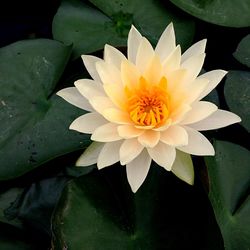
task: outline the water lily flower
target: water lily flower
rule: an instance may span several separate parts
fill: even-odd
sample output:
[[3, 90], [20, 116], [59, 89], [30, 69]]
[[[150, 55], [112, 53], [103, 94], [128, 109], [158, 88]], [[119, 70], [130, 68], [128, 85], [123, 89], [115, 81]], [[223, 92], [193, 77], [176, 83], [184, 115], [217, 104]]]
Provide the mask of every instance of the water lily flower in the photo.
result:
[[221, 110], [213, 103], [200, 100], [215, 88], [227, 72], [223, 70], [215, 70], [199, 75], [204, 62], [206, 39], [202, 40], [196, 43], [182, 54], [180, 45], [176, 45], [174, 29], [171, 22], [161, 36], [154, 49], [150, 43], [133, 25], [129, 32], [127, 58], [117, 49], [109, 45], [105, 45], [104, 52], [104, 60], [90, 55], [82, 55], [83, 63], [93, 79], [81, 79], [75, 82], [75, 86], [61, 90], [57, 94], [70, 103], [89, 112], [79, 117], [70, 124], [70, 129], [91, 135], [92, 144], [87, 148], [77, 161], [76, 166], [87, 166], [96, 163], [99, 170], [118, 162], [126, 167], [127, 178], [133, 192], [137, 191], [147, 176], [152, 160], [168, 171], [172, 171], [177, 177], [193, 185], [194, 173], [190, 154], [202, 156], [215, 154], [214, 148], [207, 138], [200, 131], [222, 128], [241, 120], [237, 115], [227, 111]]

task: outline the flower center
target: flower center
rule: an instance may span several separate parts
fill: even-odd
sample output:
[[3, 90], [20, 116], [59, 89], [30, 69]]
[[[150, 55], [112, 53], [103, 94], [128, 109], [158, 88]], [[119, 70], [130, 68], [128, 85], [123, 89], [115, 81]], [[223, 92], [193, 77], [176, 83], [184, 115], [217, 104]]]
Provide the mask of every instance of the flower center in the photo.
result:
[[136, 89], [132, 91], [127, 91], [128, 95], [128, 111], [131, 119], [136, 125], [143, 126], [148, 126], [159, 127], [167, 118], [169, 113], [168, 110], [168, 95], [166, 91], [167, 81], [165, 77], [162, 77], [160, 81], [157, 85], [151, 85], [144, 79], [146, 78], [141, 77], [138, 85]]

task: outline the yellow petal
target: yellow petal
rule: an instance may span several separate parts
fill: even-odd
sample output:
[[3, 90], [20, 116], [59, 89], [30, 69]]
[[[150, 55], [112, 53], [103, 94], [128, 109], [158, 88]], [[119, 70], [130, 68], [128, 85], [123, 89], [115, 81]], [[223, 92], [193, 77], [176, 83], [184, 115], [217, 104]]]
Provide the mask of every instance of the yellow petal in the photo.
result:
[[121, 67], [121, 74], [123, 85], [128, 87], [129, 89], [133, 89], [138, 83], [140, 78], [140, 74], [138, 70], [134, 65], [127, 61], [123, 61]]
[[107, 95], [112, 102], [118, 107], [123, 110], [126, 110], [126, 103], [127, 99], [124, 92], [124, 87], [122, 85], [118, 84], [104, 84], [103, 87]]
[[108, 121], [113, 122], [119, 124], [132, 124], [132, 122], [130, 118], [128, 113], [126, 112], [124, 112], [118, 109], [112, 108], [107, 108], [109, 109], [105, 109], [102, 114]]
[[145, 71], [144, 75], [149, 83], [152, 84], [158, 84], [160, 81], [163, 75], [162, 65], [158, 56], [154, 56], [149, 63], [146, 68]]

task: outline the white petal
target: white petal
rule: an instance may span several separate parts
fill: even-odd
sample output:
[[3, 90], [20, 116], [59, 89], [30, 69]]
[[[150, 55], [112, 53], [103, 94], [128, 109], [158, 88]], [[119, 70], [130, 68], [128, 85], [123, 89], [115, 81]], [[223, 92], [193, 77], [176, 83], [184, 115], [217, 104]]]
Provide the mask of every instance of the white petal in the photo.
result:
[[88, 79], [79, 79], [81, 80], [77, 80], [74, 84], [79, 92], [86, 98], [89, 99], [94, 96], [106, 96], [106, 95], [102, 86], [101, 83], [99, 83], [95, 81]]
[[89, 100], [89, 102], [94, 109], [98, 112], [101, 113], [106, 109], [111, 108], [115, 108], [115, 106], [108, 97], [104, 97], [98, 96], [99, 97], [94, 97]]
[[213, 113], [218, 109], [216, 105], [212, 103], [204, 101], [200, 101], [195, 103], [192, 105], [192, 108], [187, 115], [183, 121], [181, 121], [181, 124], [185, 124], [183, 125], [194, 123], [204, 119], [205, 118], [209, 116]]
[[68, 102], [73, 105], [82, 109], [89, 111], [93, 111], [93, 109], [90, 104], [88, 100], [80, 94], [78, 90], [74, 87], [68, 87], [70, 88], [65, 88], [57, 92], [56, 94], [61, 97]]
[[144, 130], [136, 128], [132, 125], [120, 125], [122, 126], [118, 126], [118, 133], [122, 138], [127, 139], [128, 139], [132, 138], [137, 137], [143, 133], [144, 133]]
[[147, 148], [149, 154], [152, 159], [160, 166], [164, 168], [169, 171], [170, 171], [176, 156], [176, 151], [174, 147], [167, 145], [161, 142], [160, 142], [153, 148]]
[[117, 125], [112, 123], [108, 123], [106, 124], [101, 126], [96, 129], [93, 133], [91, 137], [91, 140], [102, 142], [110, 142], [120, 140], [122, 139], [119, 135], [117, 131]]
[[138, 30], [132, 25], [132, 26], [129, 32], [128, 37], [128, 60], [133, 63], [135, 64], [136, 62], [136, 57], [138, 50], [138, 48], [140, 44], [142, 37]]
[[160, 132], [152, 130], [145, 130], [143, 134], [142, 134], [138, 137], [138, 141], [145, 147], [149, 147], [151, 148], [156, 146], [159, 141], [160, 137]]
[[138, 51], [136, 58], [136, 66], [142, 74], [144, 73], [148, 65], [151, 61], [155, 54], [155, 53], [152, 46], [149, 41], [145, 38], [143, 37], [139, 46]]
[[111, 84], [109, 83], [118, 84], [122, 84], [121, 78], [121, 74], [117, 67], [115, 65], [106, 63], [107, 62], [101, 61], [96, 63], [96, 68], [99, 75], [103, 84]]
[[124, 140], [124, 141], [120, 148], [120, 161], [122, 165], [128, 164], [130, 162], [136, 158], [142, 151], [144, 147], [139, 143], [137, 139], [127, 139], [129, 140]]
[[174, 125], [176, 126], [171, 126], [166, 130], [162, 132], [161, 133], [160, 141], [161, 141], [169, 145], [174, 146], [187, 145], [188, 143], [188, 135], [185, 129], [180, 126]]
[[112, 64], [114, 64], [120, 71], [121, 67], [121, 63], [123, 60], [127, 60], [125, 56], [118, 50], [112, 46], [106, 44], [104, 48], [104, 59], [107, 63]]
[[156, 46], [155, 51], [160, 57], [162, 61], [164, 60], [172, 53], [176, 46], [175, 39], [175, 34], [173, 24], [174, 23], [170, 23], [166, 28], [162, 34]]
[[82, 55], [81, 57], [86, 68], [92, 78], [97, 81], [101, 81], [101, 80], [98, 73], [96, 69], [96, 63], [102, 61], [103, 61], [103, 60], [97, 57], [89, 55]]
[[168, 73], [169, 71], [173, 71], [179, 69], [181, 60], [181, 49], [179, 44], [174, 50], [167, 58], [163, 63], [164, 72]]
[[194, 44], [183, 53], [181, 60], [183, 62], [189, 58], [195, 55], [197, 55], [201, 54], [205, 52], [205, 50], [207, 39], [202, 39], [204, 40], [198, 41], [198, 42]]
[[209, 80], [208, 86], [205, 89], [200, 95], [199, 99], [201, 99], [210, 93], [219, 83], [222, 79], [227, 73], [227, 71], [221, 70], [213, 70], [199, 76], [198, 79], [200, 78], [204, 78]]
[[193, 163], [190, 155], [177, 150], [176, 154], [176, 158], [172, 167], [171, 171], [179, 178], [187, 183], [191, 185], [193, 185], [194, 181], [194, 172]]
[[97, 163], [97, 159], [100, 152], [104, 145], [104, 143], [96, 142], [92, 142], [91, 144], [78, 159], [76, 163], [76, 166], [88, 166]]
[[183, 104], [181, 105], [173, 111], [174, 112], [170, 114], [170, 116], [172, 120], [172, 124], [177, 124], [186, 117], [186, 116], [191, 109], [191, 107], [189, 105]]
[[241, 121], [241, 118], [237, 115], [231, 112], [219, 109], [216, 111], [211, 115], [203, 120], [200, 121], [196, 123], [190, 124], [189, 127], [200, 131], [216, 129], [228, 126], [232, 124], [237, 123]]
[[188, 134], [188, 145], [179, 147], [176, 147], [180, 150], [186, 153], [194, 155], [214, 155], [215, 153], [214, 149], [212, 145], [205, 136], [200, 133], [197, 131], [188, 127], [185, 127]]
[[146, 150], [143, 150], [141, 154], [135, 159], [133, 161], [126, 165], [127, 178], [131, 188], [134, 193], [137, 191], [144, 181], [147, 175], [150, 168], [151, 160], [151, 159]]
[[96, 128], [103, 125], [107, 123], [107, 120], [105, 119], [99, 114], [95, 112], [96, 113], [88, 113], [79, 117], [72, 122], [69, 128], [73, 130], [79, 131], [79, 132], [83, 133], [92, 134]]
[[200, 72], [202, 68], [204, 61], [205, 57], [205, 53], [197, 55], [196, 55], [189, 58], [181, 64], [181, 68], [183, 68], [187, 70], [186, 79], [187, 82], [190, 82], [194, 80]]
[[122, 141], [115, 141], [117, 142], [113, 142], [105, 143], [105, 144], [101, 150], [101, 151], [98, 157], [97, 164], [98, 169], [101, 169], [108, 166], [112, 165], [117, 162], [118, 162], [120, 158], [119, 155], [119, 150], [122, 143]]
[[105, 118], [111, 122], [113, 122], [119, 124], [131, 124], [131, 121], [129, 116], [127, 112], [124, 112], [120, 110], [114, 108], [111, 108], [104, 110], [103, 115]]
[[204, 78], [196, 78], [195, 80], [190, 83], [186, 86], [187, 90], [187, 98], [185, 100], [186, 102], [191, 104], [192, 102], [200, 100], [200, 96], [202, 92], [206, 89], [209, 83], [209, 80]]

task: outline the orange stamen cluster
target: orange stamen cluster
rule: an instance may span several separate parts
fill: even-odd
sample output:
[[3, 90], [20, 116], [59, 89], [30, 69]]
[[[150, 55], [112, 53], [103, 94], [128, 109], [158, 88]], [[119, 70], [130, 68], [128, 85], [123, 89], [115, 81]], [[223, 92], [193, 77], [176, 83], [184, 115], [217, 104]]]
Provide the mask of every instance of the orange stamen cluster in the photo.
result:
[[131, 119], [136, 125], [141, 126], [147, 126], [158, 127], [162, 125], [167, 118], [169, 113], [168, 108], [168, 95], [166, 91], [167, 81], [165, 77], [162, 77], [159, 83], [155, 85], [151, 85], [144, 79], [146, 78], [141, 77], [137, 86], [134, 90], [128, 90], [128, 88], [126, 92], [128, 97], [128, 111]]

